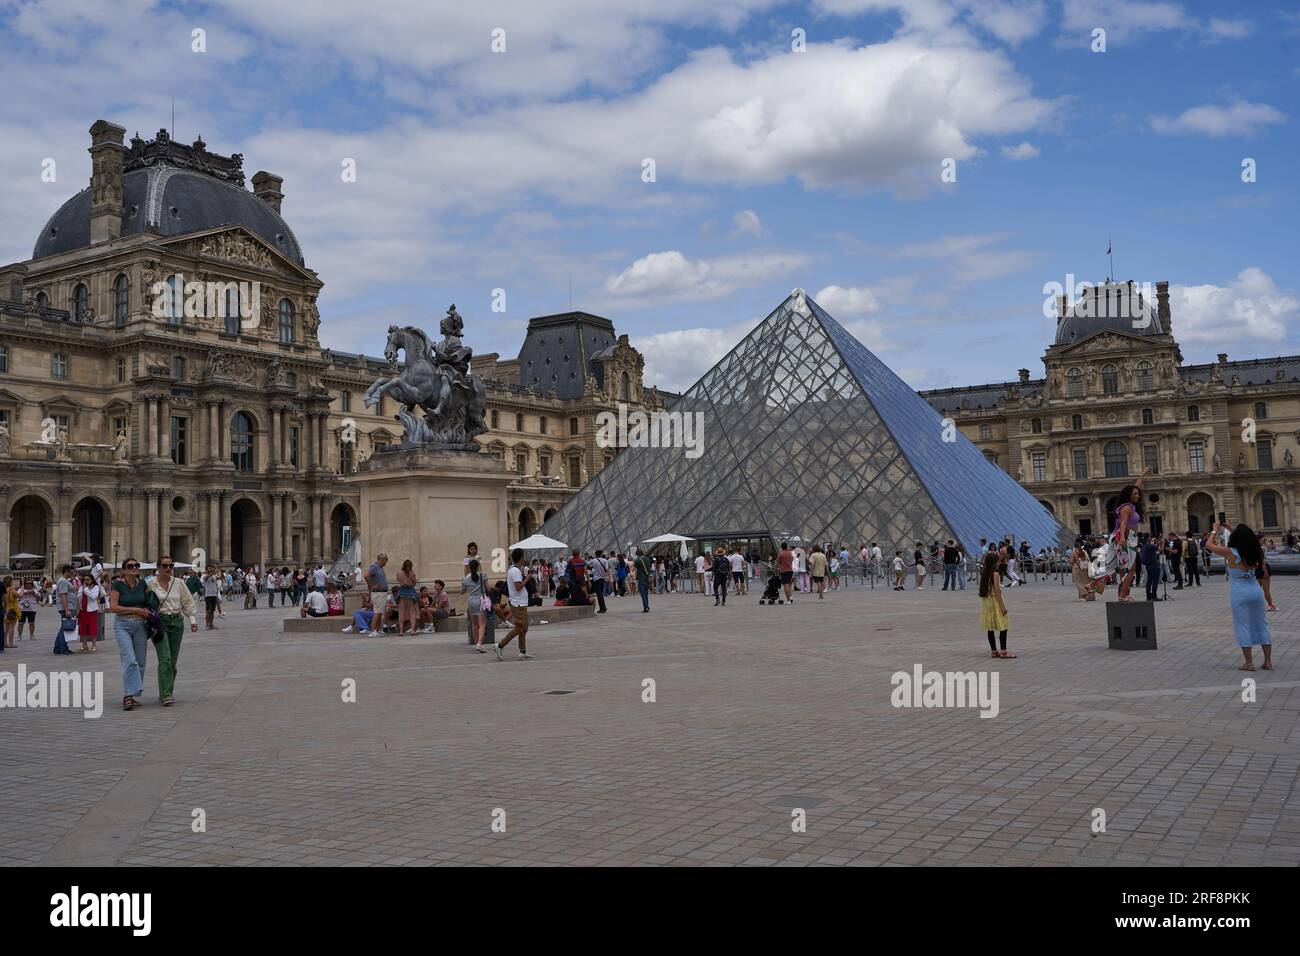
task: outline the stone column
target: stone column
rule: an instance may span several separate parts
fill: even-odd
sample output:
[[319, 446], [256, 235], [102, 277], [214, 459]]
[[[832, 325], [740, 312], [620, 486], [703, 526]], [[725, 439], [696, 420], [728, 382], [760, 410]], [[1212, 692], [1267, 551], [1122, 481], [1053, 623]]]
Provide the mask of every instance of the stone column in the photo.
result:
[[269, 556], [279, 559], [283, 559], [281, 534], [284, 500], [282, 492], [272, 492], [270, 496], [271, 501], [270, 520], [270, 530], [269, 537], [271, 542]]
[[222, 463], [228, 463], [231, 457], [230, 436], [230, 429], [226, 414], [227, 402], [219, 402], [218, 407], [218, 434], [220, 442], [220, 453], [219, 458]]
[[144, 427], [144, 440], [143, 455], [147, 458], [156, 456], [156, 439], [155, 435], [157, 419], [156, 401], [152, 398], [145, 398], [145, 409], [142, 423]]
[[267, 464], [269, 468], [276, 468], [280, 461], [280, 456], [278, 432], [278, 420], [279, 412], [273, 407], [269, 407], [267, 418]]
[[145, 489], [140, 492], [143, 511], [143, 534], [141, 539], [138, 543], [138, 550], [137, 559], [142, 562], [151, 562], [154, 556], [153, 551], [156, 541], [156, 516], [154, 506], [156, 499], [154, 492], [150, 489]]
[[54, 540], [56, 545], [55, 568], [65, 563], [72, 563], [72, 530], [71, 499], [74, 489], [70, 487], [59, 487], [58, 492], [58, 507], [56, 531]]
[[320, 553], [324, 559], [328, 560], [332, 559], [332, 545], [329, 521], [329, 497], [322, 494], [319, 498], [320, 526], [321, 530], [321, 544]]
[[323, 470], [329, 469], [329, 453], [327, 433], [327, 426], [328, 420], [326, 414], [321, 414], [317, 416], [317, 426], [319, 430], [318, 444], [319, 450], [319, 467]]
[[214, 461], [220, 461], [219, 402], [211, 402], [208, 406], [208, 440], [209, 458]]
[[159, 403], [158, 431], [159, 437], [158, 456], [164, 458], [170, 458], [171, 414], [171, 405], [169, 397], [162, 397]]
[[230, 502], [228, 496], [223, 492], [215, 492], [214, 496], [218, 517], [218, 535], [220, 562], [224, 566], [229, 567], [233, 562], [233, 557], [231, 545], [231, 529]]
[[0, 514], [0, 566], [9, 567], [10, 541], [10, 513], [7, 505], [5, 505], [3, 514]]
[[317, 453], [315, 439], [314, 416], [311, 412], [305, 412], [303, 421], [304, 434], [303, 439], [305, 459], [304, 458], [305, 470], [311, 471], [316, 467]]
[[261, 572], [265, 573], [271, 565], [272, 530], [273, 526], [273, 508], [268, 505], [273, 505], [273, 499], [269, 502], [264, 502], [262, 508], [260, 560], [258, 562]]
[[[171, 494], [169, 489], [159, 489], [158, 495], [159, 509], [159, 554], [165, 555], [170, 554], [170, 528], [172, 511], [171, 506]], [[181, 561], [188, 561], [188, 556], [184, 555], [172, 556]]]

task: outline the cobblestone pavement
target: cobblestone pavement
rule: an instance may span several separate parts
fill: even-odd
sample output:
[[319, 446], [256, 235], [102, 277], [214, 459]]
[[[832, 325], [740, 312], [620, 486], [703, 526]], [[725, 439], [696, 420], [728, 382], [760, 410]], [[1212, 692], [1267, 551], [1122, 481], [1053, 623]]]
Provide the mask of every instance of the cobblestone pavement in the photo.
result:
[[[990, 661], [974, 592], [847, 590], [785, 607], [759, 607], [756, 592], [718, 608], [703, 595], [658, 596], [644, 616], [635, 597], [611, 600], [611, 613], [593, 621], [532, 627], [528, 662], [476, 654], [450, 635], [374, 639], [280, 633], [281, 610], [231, 611], [220, 631], [185, 636], [175, 708], [158, 707], [152, 650], [143, 708], [123, 713], [116, 645], [107, 641], [96, 656], [53, 657], [54, 613], [41, 610], [38, 639], [0, 657], [0, 668], [103, 670], [106, 708], [98, 720], [71, 710], [15, 710], [0, 716], [0, 864], [1037, 864], [1300, 864], [1300, 668], [1292, 646], [1300, 629], [1300, 579], [1275, 579], [1277, 667], [1255, 673], [1257, 702], [1244, 703], [1223, 578], [1157, 606], [1159, 650], [1121, 653], [1105, 647], [1104, 607], [1075, 601], [1072, 586], [1042, 582], [1008, 592], [1014, 661]], [[997, 671], [1001, 711], [989, 720], [971, 708], [894, 709], [890, 676], [918, 665], [937, 671]], [[1106, 813], [1106, 832], [1092, 833], [1095, 807]], [[355, 680], [356, 702], [342, 701], [344, 680]], [[191, 832], [195, 810], [202, 808], [207, 832]], [[655, 702], [642, 701], [646, 678], [654, 680]], [[493, 831], [496, 809], [504, 811], [505, 833]], [[792, 829], [799, 810], [806, 812], [806, 833]]]

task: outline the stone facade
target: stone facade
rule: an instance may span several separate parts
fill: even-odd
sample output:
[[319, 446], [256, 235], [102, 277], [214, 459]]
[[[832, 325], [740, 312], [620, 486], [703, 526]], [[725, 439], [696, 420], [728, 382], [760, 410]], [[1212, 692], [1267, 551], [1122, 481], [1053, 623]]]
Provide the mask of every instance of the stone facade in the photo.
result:
[[[1013, 475], [1070, 529], [1087, 534], [1110, 530], [1116, 494], [1148, 465], [1156, 472], [1146, 482], [1148, 530], [1166, 532], [1207, 532], [1218, 512], [1226, 512], [1229, 523], [1246, 522], [1266, 537], [1278, 537], [1300, 525], [1297, 509], [1300, 474], [1300, 356], [1229, 361], [1226, 353], [1210, 364], [1185, 366], [1173, 330], [1166, 283], [1158, 283], [1154, 315], [1105, 307], [1124, 286], [1103, 287], [1086, 324], [1059, 302], [1057, 339], [1044, 355], [1045, 377], [1031, 380], [1029, 369], [1021, 370], [1017, 381], [922, 392], [934, 408], [947, 416], [996, 463]], [[1247, 440], [1253, 422], [1254, 441]]]
[[[67, 242], [81, 193], [63, 206], [37, 241], [37, 251], [69, 247], [0, 268], [0, 567], [15, 553], [32, 553], [58, 565], [81, 551], [152, 560], [164, 553], [189, 562], [201, 548], [207, 560], [264, 566], [335, 560], [347, 534], [358, 534], [358, 492], [342, 478], [379, 447], [401, 440], [395, 405], [364, 409], [361, 396], [376, 378], [394, 373], [385, 360], [321, 348], [317, 302], [323, 282], [296, 254], [296, 240], [280, 216], [282, 178], [261, 171], [252, 176], [253, 193], [243, 189], [242, 157], [210, 154], [202, 142], [179, 147], [164, 136], [123, 146], [124, 129], [100, 120], [93, 127], [88, 242]], [[521, 384], [518, 359], [475, 358], [472, 371], [487, 380], [490, 430], [478, 442], [519, 474], [507, 491], [511, 526], [529, 534], [614, 454], [596, 446], [595, 415], [625, 398], [636, 408], [662, 408], [664, 397], [642, 387], [642, 359], [623, 335], [606, 354], [583, 354], [585, 375], [563, 398], [550, 383]], [[212, 190], [187, 207], [160, 186], [148, 185], [138, 204], [122, 179], [141, 168], [164, 184], [170, 170]], [[575, 313], [532, 320], [552, 331], [576, 324], [613, 328], [604, 318]], [[228, 221], [251, 198], [256, 215]]]

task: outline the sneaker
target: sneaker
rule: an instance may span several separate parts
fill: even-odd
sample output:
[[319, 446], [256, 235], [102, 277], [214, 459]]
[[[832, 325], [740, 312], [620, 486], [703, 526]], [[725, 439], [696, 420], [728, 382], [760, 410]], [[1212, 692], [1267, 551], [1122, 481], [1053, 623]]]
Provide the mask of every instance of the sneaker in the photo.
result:
[[518, 656], [518, 660], [531, 660], [533, 659], [532, 655], [525, 653], [521, 652]]
[[485, 654], [487, 653], [486, 649], [481, 645], [474, 645], [474, 650], [480, 653]]
[[429, 624], [423, 628], [422, 633], [431, 633], [435, 632], [435, 625]]
[[368, 636], [372, 638], [377, 638], [381, 636], [381, 632], [373, 630], [368, 632]]
[[342, 629], [342, 633], [353, 633], [354, 629], [352, 625], [349, 625]]
[[493, 648], [497, 660], [502, 662], [503, 658], [503, 651], [502, 647], [498, 644], [494, 643]]

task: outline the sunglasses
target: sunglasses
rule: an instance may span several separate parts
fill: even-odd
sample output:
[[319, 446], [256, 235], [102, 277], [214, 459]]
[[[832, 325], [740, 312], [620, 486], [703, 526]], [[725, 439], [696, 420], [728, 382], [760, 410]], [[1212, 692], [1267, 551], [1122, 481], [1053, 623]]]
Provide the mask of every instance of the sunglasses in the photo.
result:
[[123, 566], [124, 570], [137, 570], [140, 568], [140, 564], [136, 563], [128, 563]]
[[169, 569], [175, 566], [171, 563], [163, 563], [159, 565], [159, 569]]

